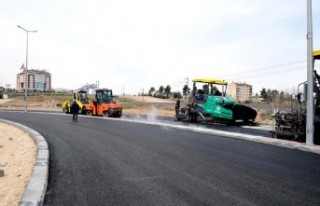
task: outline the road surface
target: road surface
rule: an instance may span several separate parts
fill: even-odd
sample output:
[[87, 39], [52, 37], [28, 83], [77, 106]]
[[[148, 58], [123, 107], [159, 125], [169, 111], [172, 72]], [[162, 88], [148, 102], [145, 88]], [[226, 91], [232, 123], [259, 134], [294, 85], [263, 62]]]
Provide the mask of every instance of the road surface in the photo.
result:
[[44, 205], [320, 205], [320, 156], [316, 154], [229, 138], [164, 127], [127, 122], [114, 121], [103, 118], [85, 118], [79, 115], [79, 122], [74, 123], [71, 116], [65, 115], [53, 115], [41, 113], [22, 113], [0, 112], [0, 117], [23, 124], [41, 133], [46, 139], [49, 145], [50, 155], [50, 174], [48, 188]]

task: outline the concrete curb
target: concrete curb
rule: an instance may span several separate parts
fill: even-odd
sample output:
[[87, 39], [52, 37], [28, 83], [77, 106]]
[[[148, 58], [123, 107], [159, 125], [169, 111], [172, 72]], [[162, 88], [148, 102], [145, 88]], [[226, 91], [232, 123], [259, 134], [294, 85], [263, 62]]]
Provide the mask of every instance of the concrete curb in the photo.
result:
[[46, 141], [42, 135], [36, 131], [21, 124], [6, 120], [0, 118], [0, 122], [8, 124], [23, 130], [31, 136], [37, 145], [37, 149], [38, 151], [33, 170], [31, 177], [21, 200], [19, 204], [21, 206], [42, 206], [44, 199], [46, 191], [48, 181], [49, 165], [49, 152], [48, 145]]

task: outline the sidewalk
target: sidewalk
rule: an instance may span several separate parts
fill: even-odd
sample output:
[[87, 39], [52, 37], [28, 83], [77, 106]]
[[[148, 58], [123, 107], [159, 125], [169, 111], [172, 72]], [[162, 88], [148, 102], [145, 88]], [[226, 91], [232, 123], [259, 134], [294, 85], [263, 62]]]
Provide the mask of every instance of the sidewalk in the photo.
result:
[[48, 168], [49, 154], [47, 144], [43, 137], [35, 131], [22, 125], [12, 122], [6, 120], [0, 119], [0, 157], [1, 155], [0, 164], [0, 168], [5, 174], [0, 178], [1, 182], [0, 193], [0, 206], [15, 205], [42, 205], [43, 200], [46, 189], [48, 177]]
[[0, 157], [1, 155], [0, 164], [0, 170], [4, 171], [4, 176], [0, 177], [1, 184], [0, 191], [0, 205], [17, 205], [21, 199], [24, 192], [26, 186], [31, 176], [31, 175], [37, 152], [36, 145], [33, 140], [28, 134], [21, 130], [11, 125], [0, 122]]

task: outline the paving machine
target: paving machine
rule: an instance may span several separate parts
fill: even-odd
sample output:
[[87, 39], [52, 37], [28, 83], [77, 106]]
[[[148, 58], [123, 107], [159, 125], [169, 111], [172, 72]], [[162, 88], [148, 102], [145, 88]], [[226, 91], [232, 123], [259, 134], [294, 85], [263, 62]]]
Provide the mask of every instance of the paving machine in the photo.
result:
[[122, 116], [122, 106], [114, 101], [114, 97], [111, 89], [97, 89], [96, 92], [95, 96], [95, 100], [89, 103], [84, 105], [84, 110], [86, 114], [96, 116], [118, 117]]
[[[227, 88], [228, 83], [224, 80], [212, 79], [192, 79], [193, 84], [192, 95], [190, 103], [185, 107], [180, 108], [180, 103], [178, 99], [176, 106], [176, 117], [178, 121], [182, 120], [194, 122], [218, 123], [229, 124], [233, 124], [237, 122], [241, 122], [245, 124], [253, 124], [255, 120], [257, 114], [256, 110], [244, 105], [239, 104], [229, 97], [225, 96]], [[197, 89], [197, 84], [202, 84], [202, 89]], [[218, 87], [221, 87], [221, 91], [219, 91]]]
[[[305, 142], [306, 138], [306, 123], [307, 97], [306, 99], [307, 91], [307, 82], [304, 82], [298, 85], [298, 93], [293, 96], [291, 100], [291, 110], [288, 112], [281, 112], [277, 109], [273, 114], [275, 122], [274, 125], [274, 130], [273, 134], [278, 138], [285, 139], [294, 140], [302, 142]], [[313, 77], [314, 98], [312, 99], [314, 107], [314, 144], [320, 144], [320, 76], [314, 68]], [[320, 60], [320, 50], [318, 50], [313, 52], [314, 64], [318, 60]]]
[[79, 105], [80, 111], [79, 109], [79, 113], [84, 114], [86, 113], [84, 109], [84, 105], [88, 103], [89, 103], [88, 98], [88, 96], [87, 91], [81, 90], [76, 90], [74, 91], [73, 92], [73, 100], [65, 100], [67, 101], [63, 102], [62, 107], [63, 112], [67, 113], [71, 113], [71, 112], [70, 108], [73, 101], [77, 101], [75, 102]]

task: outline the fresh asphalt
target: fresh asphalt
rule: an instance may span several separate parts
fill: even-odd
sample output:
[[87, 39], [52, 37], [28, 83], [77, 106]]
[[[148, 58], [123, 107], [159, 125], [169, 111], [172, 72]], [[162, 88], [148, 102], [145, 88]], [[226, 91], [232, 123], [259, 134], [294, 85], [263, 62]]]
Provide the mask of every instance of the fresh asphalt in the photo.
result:
[[[167, 127], [112, 120], [103, 118], [86, 118], [79, 116], [79, 122], [72, 122], [72, 117], [67, 115], [53, 115], [41, 113], [24, 113], [0, 112], [0, 118], [7, 119], [27, 126], [37, 131], [44, 136], [49, 145], [50, 159], [49, 182], [45, 198], [44, 205], [320, 205], [320, 156], [316, 154], [236, 139], [172, 128]], [[221, 130], [228, 127], [216, 127]]]

